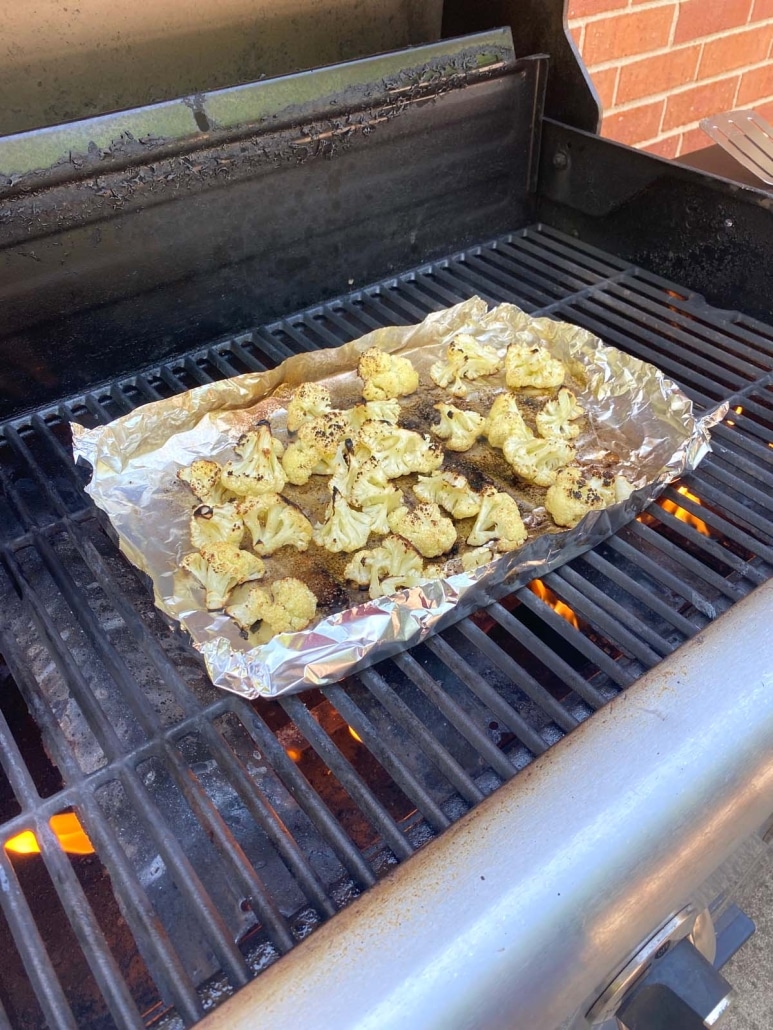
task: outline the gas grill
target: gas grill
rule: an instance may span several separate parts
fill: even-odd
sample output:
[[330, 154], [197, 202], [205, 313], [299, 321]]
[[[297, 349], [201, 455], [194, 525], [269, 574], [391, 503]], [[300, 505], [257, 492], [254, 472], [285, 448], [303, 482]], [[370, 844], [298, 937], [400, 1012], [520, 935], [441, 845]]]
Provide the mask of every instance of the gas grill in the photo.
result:
[[[725, 989], [713, 967], [748, 930], [732, 903], [732, 884], [765, 850], [759, 831], [773, 810], [773, 669], [768, 638], [773, 564], [773, 303], [769, 289], [770, 201], [764, 194], [635, 152], [588, 133], [592, 99], [557, 36], [555, 46], [574, 96], [549, 88], [547, 56], [516, 57], [509, 29], [486, 31], [416, 49], [1, 140], [2, 422], [0, 429], [0, 820], [1, 1023], [21, 1027], [189, 1027], [210, 1013], [211, 1026], [615, 1026], [641, 1027], [649, 991], [674, 996], [665, 958], [704, 977], [691, 1005], [707, 1019], [724, 1011]], [[297, 351], [337, 345], [383, 325], [411, 323], [473, 294], [579, 324], [661, 369], [683, 387], [700, 413], [729, 404], [702, 465], [606, 543], [418, 646], [332, 687], [254, 704], [214, 689], [190, 644], [153, 606], [147, 584], [118, 551], [110, 527], [81, 490], [90, 472], [72, 463], [69, 422], [93, 426], [206, 382], [270, 367]]]

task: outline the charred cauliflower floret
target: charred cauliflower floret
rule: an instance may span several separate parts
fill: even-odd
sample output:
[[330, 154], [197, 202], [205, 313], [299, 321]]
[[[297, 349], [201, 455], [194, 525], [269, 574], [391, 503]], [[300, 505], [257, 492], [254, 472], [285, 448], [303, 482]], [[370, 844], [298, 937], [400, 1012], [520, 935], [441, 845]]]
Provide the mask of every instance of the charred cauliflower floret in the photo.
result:
[[181, 468], [176, 473], [178, 480], [188, 485], [197, 498], [204, 504], [211, 506], [221, 504], [229, 499], [229, 495], [221, 480], [222, 468], [217, 462], [206, 459], [197, 459], [189, 466]]
[[489, 546], [481, 546], [467, 552], [462, 556], [461, 561], [462, 567], [464, 571], [469, 572], [492, 561], [495, 556]]
[[524, 439], [529, 438], [533, 435], [525, 423], [514, 396], [509, 393], [502, 393], [494, 400], [488, 415], [484, 431], [489, 443], [493, 447], [501, 448], [508, 437], [513, 436], [519, 436]]
[[331, 408], [331, 398], [328, 389], [322, 385], [314, 382], [301, 384], [295, 391], [288, 405], [287, 412], [287, 429], [292, 432], [297, 431], [301, 425], [328, 412]]
[[448, 472], [436, 472], [430, 477], [420, 476], [413, 490], [420, 501], [429, 503], [433, 502], [445, 509], [455, 520], [475, 516], [480, 509], [480, 498], [470, 487], [466, 477], [458, 473]]
[[609, 471], [590, 468], [567, 467], [558, 472], [554, 484], [548, 489], [545, 500], [545, 507], [557, 525], [570, 528], [576, 526], [587, 512], [605, 508], [612, 504], [625, 499], [631, 494], [633, 487], [625, 478]]
[[357, 444], [378, 460], [388, 478], [394, 478], [412, 473], [428, 474], [440, 467], [444, 457], [442, 448], [427, 437], [386, 422], [368, 421], [362, 427], [357, 437]]
[[327, 509], [324, 522], [314, 527], [313, 542], [332, 552], [353, 552], [365, 546], [371, 531], [371, 522], [368, 515], [351, 507], [339, 490], [334, 490], [333, 498]]
[[375, 347], [371, 347], [361, 355], [358, 365], [358, 374], [363, 380], [362, 394], [366, 401], [381, 401], [411, 394], [418, 388], [419, 376], [408, 358], [390, 354]]
[[515, 437], [509, 437], [503, 445], [504, 456], [517, 475], [527, 481], [539, 486], [550, 486], [555, 480], [557, 471], [568, 464], [574, 459], [575, 451], [571, 445], [562, 440], [555, 439], [547, 440], [533, 437], [525, 440]]
[[281, 548], [291, 546], [300, 551], [307, 550], [313, 534], [312, 525], [301, 510], [277, 494], [264, 494], [257, 497], [250, 497], [237, 502], [236, 508], [250, 534], [255, 552], [262, 556], [270, 555]]
[[388, 525], [394, 533], [405, 538], [426, 558], [436, 557], [449, 551], [456, 542], [456, 530], [452, 521], [442, 513], [438, 504], [430, 502], [421, 504], [411, 511], [405, 506], [398, 507], [388, 515]]
[[401, 409], [399, 401], [395, 398], [389, 400], [377, 401], [371, 401], [356, 405], [345, 412], [354, 430], [360, 429], [365, 422], [370, 420], [381, 421], [397, 424], [399, 420]]
[[400, 590], [419, 585], [426, 578], [424, 564], [418, 552], [405, 540], [398, 536], [391, 535], [386, 537], [378, 547], [368, 550], [363, 550], [354, 555], [344, 570], [344, 577], [360, 586], [368, 588], [370, 597], [374, 599], [386, 595], [390, 595]]
[[320, 461], [329, 461], [333, 459], [340, 443], [351, 433], [351, 426], [345, 412], [337, 411], [331, 411], [304, 423], [298, 430], [298, 441], [316, 449]]
[[258, 621], [269, 631], [263, 633], [264, 641], [279, 633], [299, 631], [307, 627], [316, 615], [317, 600], [313, 592], [300, 580], [290, 577], [274, 581], [269, 589], [259, 586], [253, 586], [240, 591], [236, 602], [226, 609], [227, 614], [244, 630], [248, 630]]
[[548, 401], [536, 417], [536, 423], [537, 429], [541, 436], [547, 439], [559, 439], [570, 440], [576, 438], [580, 432], [580, 426], [576, 424], [583, 414], [583, 409], [572, 392], [566, 388], [562, 388], [555, 399]]
[[505, 358], [505, 376], [507, 387], [514, 388], [531, 387], [541, 389], [553, 389], [561, 386], [565, 376], [565, 368], [562, 362], [556, 358], [542, 345], [538, 336], [526, 331], [518, 335], [525, 338], [508, 346]]
[[284, 453], [284, 445], [272, 436], [268, 421], [263, 421], [240, 438], [235, 448], [238, 460], [226, 462], [220, 480], [227, 489], [241, 496], [254, 496], [264, 493], [278, 493], [285, 486], [286, 476], [279, 459]]
[[512, 551], [526, 542], [527, 534], [516, 501], [508, 494], [497, 490], [492, 486], [486, 486], [480, 493], [481, 507], [471, 532], [467, 539], [468, 546], [478, 548], [490, 544], [498, 552]]
[[315, 446], [306, 444], [301, 441], [294, 441], [287, 446], [281, 460], [283, 468], [287, 481], [294, 485], [302, 486], [306, 484], [320, 462], [320, 456]]
[[441, 403], [433, 406], [439, 413], [441, 420], [438, 426], [432, 426], [432, 432], [444, 441], [445, 445], [448, 450], [460, 452], [470, 449], [484, 430], [486, 422], [485, 418], [476, 412], [457, 408], [453, 405]]
[[194, 510], [190, 523], [190, 534], [192, 545], [198, 549], [212, 543], [225, 542], [238, 546], [242, 539], [244, 531], [244, 523], [232, 502], [214, 507], [202, 504]]
[[225, 607], [229, 594], [237, 585], [262, 578], [265, 572], [265, 566], [260, 558], [229, 543], [216, 543], [203, 546], [199, 552], [190, 554], [183, 558], [181, 565], [199, 581], [206, 591], [206, 608], [211, 611]]
[[371, 456], [361, 460], [346, 450], [345, 455], [345, 463], [330, 480], [330, 490], [339, 490], [348, 502], [362, 511], [370, 519], [372, 532], [383, 534], [390, 532], [387, 520], [388, 514], [402, 503], [403, 496], [401, 491], [391, 483], [377, 459]]
[[455, 396], [462, 397], [468, 392], [464, 380], [473, 380], [496, 373], [502, 364], [497, 352], [493, 347], [479, 343], [473, 335], [466, 333], [459, 333], [448, 346], [446, 360], [434, 363], [430, 369], [430, 376], [437, 385], [447, 389]]

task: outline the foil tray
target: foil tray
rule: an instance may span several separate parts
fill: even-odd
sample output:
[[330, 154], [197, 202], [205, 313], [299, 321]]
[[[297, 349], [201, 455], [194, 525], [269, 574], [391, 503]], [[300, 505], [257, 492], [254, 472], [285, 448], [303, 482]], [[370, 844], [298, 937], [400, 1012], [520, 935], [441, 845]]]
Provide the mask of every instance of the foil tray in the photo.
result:
[[[274, 369], [205, 385], [178, 396], [147, 404], [109, 424], [89, 430], [72, 423], [74, 457], [89, 462], [94, 472], [86, 491], [108, 515], [125, 556], [152, 580], [156, 606], [181, 624], [203, 656], [214, 685], [249, 698], [272, 697], [329, 684], [410, 646], [601, 543], [642, 511], [672, 480], [695, 468], [709, 450], [709, 428], [725, 414], [726, 406], [696, 419], [690, 399], [655, 367], [607, 345], [583, 328], [547, 319], [533, 319], [514, 305], [502, 304], [490, 310], [482, 299], [474, 298], [432, 314], [417, 326], [381, 328], [341, 347], [295, 355]], [[363, 602], [342, 584], [333, 559], [313, 583], [296, 553], [266, 559], [270, 579], [295, 574], [304, 577], [321, 597], [320, 621], [305, 631], [281, 634], [258, 646], [223, 613], [203, 610], [203, 590], [178, 564], [191, 549], [188, 524], [194, 498], [176, 478], [177, 469], [202, 456], [224, 461], [233, 456], [234, 442], [259, 418], [270, 418], [274, 432], [282, 438], [286, 404], [294, 388], [304, 381], [324, 381], [331, 391], [334, 406], [348, 407], [361, 400], [356, 368], [360, 353], [372, 346], [409, 356], [422, 377], [418, 393], [401, 399], [408, 428], [428, 430], [434, 402], [444, 400], [484, 412], [505, 383], [502, 376], [475, 381], [464, 401], [456, 401], [431, 383], [427, 371], [458, 332], [470, 332], [483, 342], [503, 350], [521, 330], [536, 323], [550, 335], [550, 350], [568, 366], [567, 383], [585, 406], [589, 427], [576, 442], [581, 464], [614, 453], [617, 470], [637, 488], [626, 501], [587, 515], [574, 529], [557, 530], [540, 503], [545, 492], [517, 485], [505, 464], [486, 445], [476, 444], [486, 477], [517, 498], [530, 538], [519, 548], [468, 574], [452, 559], [443, 577], [392, 596]], [[320, 518], [328, 499], [326, 477], [311, 477], [319, 483], [303, 497], [307, 514]], [[476, 448], [444, 464], [469, 473], [476, 463]]]

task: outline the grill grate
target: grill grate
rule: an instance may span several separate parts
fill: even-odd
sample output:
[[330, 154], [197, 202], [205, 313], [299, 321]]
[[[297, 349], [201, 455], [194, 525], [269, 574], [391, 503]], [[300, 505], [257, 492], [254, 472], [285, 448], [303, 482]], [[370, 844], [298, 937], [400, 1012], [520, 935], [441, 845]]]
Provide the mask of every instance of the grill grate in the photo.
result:
[[[16, 858], [0, 850], [5, 970], [0, 970], [0, 1020], [20, 1025], [140, 1027], [158, 1020], [189, 1025], [531, 761], [766, 578], [773, 569], [773, 330], [738, 314], [710, 309], [700, 297], [540, 225], [505, 237], [261, 329], [252, 331], [1, 427], [0, 468], [4, 517], [0, 526], [0, 649], [4, 699], [0, 706], [0, 831], [3, 843], [27, 828], [34, 830], [43, 854]], [[212, 689], [196, 656], [153, 607], [142, 579], [117, 553], [108, 530], [81, 491], [85, 473], [71, 465], [67, 422], [103, 423], [144, 403], [215, 379], [263, 369], [300, 350], [336, 345], [384, 324], [406, 324], [475, 293], [578, 322], [615, 344], [659, 365], [704, 409], [729, 396], [734, 409], [714, 434], [714, 450], [697, 471], [609, 541], [544, 578], [544, 587], [575, 614], [576, 626], [528, 587], [417, 647], [336, 686], [275, 702], [247, 703]], [[48, 819], [75, 808], [97, 852], [91, 857], [68, 856], [58, 846]], [[65, 929], [78, 942], [77, 976], [54, 944]], [[58, 902], [41, 911], [33, 873]], [[35, 721], [30, 730], [18, 712], [26, 705]], [[13, 985], [23, 965], [27, 986]]]

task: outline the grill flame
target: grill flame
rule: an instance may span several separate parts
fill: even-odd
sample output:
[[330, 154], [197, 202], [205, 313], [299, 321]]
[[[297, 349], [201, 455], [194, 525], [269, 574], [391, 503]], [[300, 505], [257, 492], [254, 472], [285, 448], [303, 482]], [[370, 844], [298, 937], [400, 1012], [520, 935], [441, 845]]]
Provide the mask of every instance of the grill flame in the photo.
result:
[[[703, 535], [710, 536], [710, 532], [705, 522], [669, 499], [660, 499], [657, 503], [666, 511], [672, 514], [678, 519], [686, 524], [691, 526]], [[698, 505], [702, 504], [699, 498], [689, 491], [687, 487], [681, 485], [676, 491]]]
[[574, 628], [579, 629], [579, 624], [576, 616], [573, 610], [566, 604], [557, 597], [553, 591], [545, 585], [541, 579], [535, 579], [528, 584], [528, 588], [539, 598], [547, 603], [559, 615], [572, 625]]
[[348, 725], [347, 727], [350, 734], [354, 740], [361, 744], [363, 743], [362, 739], [352, 727]]
[[[75, 812], [57, 814], [51, 817], [50, 824], [63, 850], [69, 854], [86, 855], [93, 854], [95, 850]], [[6, 850], [19, 854], [35, 854], [40, 853], [40, 847], [35, 834], [30, 830], [26, 830], [4, 843]]]
[[[744, 410], [742, 406], [739, 405], [734, 408], [734, 412], [738, 415], [742, 415]], [[729, 426], [735, 426], [735, 421], [730, 418], [726, 419], [726, 424]]]

